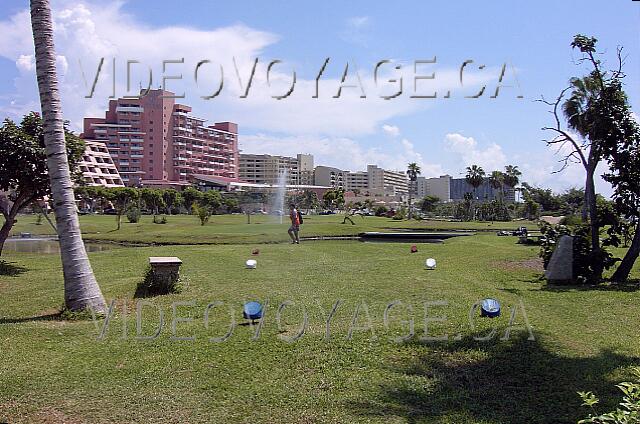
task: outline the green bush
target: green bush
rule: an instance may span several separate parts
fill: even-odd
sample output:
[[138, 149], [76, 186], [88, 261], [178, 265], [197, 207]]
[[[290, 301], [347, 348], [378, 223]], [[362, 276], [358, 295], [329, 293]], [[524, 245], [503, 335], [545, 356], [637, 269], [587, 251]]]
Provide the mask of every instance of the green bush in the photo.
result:
[[579, 215], [571, 214], [573, 215], [568, 215], [561, 219], [560, 222], [561, 225], [569, 226], [573, 226], [580, 225], [583, 223], [582, 219]]
[[385, 216], [388, 211], [388, 208], [384, 206], [378, 206], [375, 210], [374, 214], [379, 217], [381, 216]]
[[543, 260], [545, 269], [546, 269], [560, 237], [564, 235], [568, 235], [573, 236], [573, 268], [574, 282], [579, 283], [595, 283], [596, 270], [599, 266], [603, 269], [609, 269], [619, 260], [603, 248], [596, 251], [591, 250], [591, 244], [590, 229], [588, 225], [582, 224], [573, 226], [561, 225], [551, 225], [543, 221], [540, 225], [540, 230], [542, 234], [540, 256]]
[[394, 220], [402, 220], [406, 219], [407, 216], [406, 211], [404, 208], [400, 208], [395, 214], [392, 218]]
[[151, 266], [149, 266], [145, 273], [144, 279], [137, 286], [134, 297], [139, 298], [160, 295], [180, 293], [183, 288], [182, 280], [178, 272], [173, 272], [168, 275], [157, 274], [153, 270]]
[[[602, 424], [606, 423], [615, 424], [640, 424], [640, 367], [634, 367], [633, 372], [636, 382], [623, 382], [617, 385], [624, 395], [619, 407], [615, 411], [598, 415], [589, 414], [588, 418], [578, 421], [578, 424], [584, 424], [591, 423]], [[595, 413], [595, 406], [600, 400], [590, 391], [586, 392], [577, 392], [583, 401], [582, 406], [586, 406], [591, 408]]]
[[141, 212], [139, 208], [134, 206], [135, 207], [130, 207], [127, 211], [126, 215], [129, 223], [138, 223], [140, 219], [141, 216]]
[[167, 219], [166, 216], [158, 217], [154, 215], [153, 219], [153, 223], [158, 224], [165, 224], [167, 223]]
[[205, 225], [209, 220], [209, 219], [212, 214], [210, 208], [201, 205], [195, 202], [192, 206], [192, 210], [193, 214], [197, 216], [199, 219], [201, 223], [201, 225]]
[[482, 203], [476, 207], [476, 219], [486, 221], [510, 221], [511, 219], [510, 211], [504, 202], [494, 200], [488, 201]]

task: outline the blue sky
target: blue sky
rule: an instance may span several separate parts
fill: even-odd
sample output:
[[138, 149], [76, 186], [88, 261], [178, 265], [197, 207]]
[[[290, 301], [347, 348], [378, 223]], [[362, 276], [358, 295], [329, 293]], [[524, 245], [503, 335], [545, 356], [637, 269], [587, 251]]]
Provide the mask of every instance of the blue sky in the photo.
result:
[[[117, 95], [125, 94], [124, 60], [137, 59], [153, 68], [155, 77], [162, 77], [161, 60], [185, 57], [185, 64], [172, 67], [185, 78], [172, 86], [176, 92], [186, 91], [185, 103], [194, 105], [194, 113], [212, 121], [235, 120], [240, 124], [242, 150], [280, 154], [315, 153], [317, 163], [357, 170], [371, 163], [401, 170], [410, 161], [420, 162], [427, 177], [445, 172], [458, 177], [466, 166], [476, 162], [489, 171], [511, 163], [522, 168], [525, 180], [558, 190], [583, 184], [582, 170], [575, 166], [558, 175], [551, 172], [558, 168], [557, 159], [541, 140], [548, 136], [540, 128], [552, 122], [545, 106], [534, 101], [542, 95], [551, 98], [563, 88], [569, 77], [586, 73], [575, 61], [579, 56], [569, 46], [574, 33], [594, 35], [612, 66], [616, 45], [624, 45], [626, 54], [627, 90], [633, 107], [640, 103], [640, 2], [614, 0], [605, 5], [596, 1], [488, 2], [363, 2], [257, 2], [239, 1], [216, 4], [206, 1], [175, 2], [153, 1], [102, 2], [54, 0], [57, 45], [65, 114], [78, 129], [83, 115], [97, 115], [104, 109], [109, 90], [109, 68], [102, 77], [95, 98], [87, 101], [80, 65], [93, 78], [99, 57], [116, 58]], [[38, 106], [26, 1], [5, 0], [0, 15], [0, 114], [13, 118]], [[206, 58], [224, 66], [224, 90], [215, 100], [203, 101], [192, 77], [197, 61]], [[375, 63], [386, 58], [402, 66], [403, 95], [389, 101], [381, 100], [372, 78]], [[413, 99], [413, 61], [435, 58], [438, 63], [418, 68], [423, 74], [437, 73], [434, 81], [419, 81], [422, 93], [439, 92], [436, 99]], [[246, 81], [254, 57], [259, 57], [259, 66], [248, 99], [240, 99], [240, 88], [231, 57], [235, 57], [241, 76]], [[359, 98], [360, 90], [345, 88], [340, 99], [334, 99], [346, 62], [350, 70], [348, 83], [357, 81], [353, 71], [357, 68], [368, 98]], [[520, 89], [505, 88], [496, 99], [490, 99], [497, 82], [497, 73], [504, 62], [508, 64], [505, 84], [514, 84], [514, 72]], [[293, 67], [298, 81], [290, 98], [275, 100], [269, 95], [286, 90]], [[326, 57], [331, 58], [320, 82], [320, 99], [312, 99], [315, 78]], [[266, 84], [266, 64], [274, 58], [285, 62], [275, 67], [271, 87]], [[464, 60], [474, 60], [467, 68], [464, 88], [459, 85], [458, 72]], [[487, 86], [483, 98], [467, 99], [463, 96], [477, 92], [483, 84]], [[213, 71], [200, 81], [212, 88], [217, 80]], [[606, 194], [610, 188], [600, 182], [600, 190]], [[447, 89], [451, 91], [450, 99], [442, 98]], [[380, 75], [390, 77], [391, 67]]]

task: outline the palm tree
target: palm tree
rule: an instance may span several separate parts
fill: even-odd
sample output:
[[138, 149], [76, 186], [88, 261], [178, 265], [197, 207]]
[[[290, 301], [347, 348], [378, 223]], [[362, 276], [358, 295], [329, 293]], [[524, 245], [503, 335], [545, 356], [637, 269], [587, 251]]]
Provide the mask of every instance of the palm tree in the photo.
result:
[[[598, 217], [596, 206], [596, 193], [594, 179], [596, 169], [602, 157], [600, 142], [597, 135], [593, 136], [593, 133], [598, 134], [597, 128], [598, 118], [594, 116], [594, 108], [593, 103], [598, 101], [605, 92], [602, 74], [595, 62], [596, 69], [588, 76], [581, 78], [571, 78], [570, 83], [571, 94], [569, 98], [562, 103], [562, 110], [570, 128], [577, 132], [582, 138], [582, 142], [577, 141], [571, 136], [565, 136], [564, 139], [572, 144], [573, 152], [565, 158], [565, 162], [573, 158], [578, 158], [586, 172], [585, 193], [585, 199], [582, 216], [585, 221], [589, 218], [591, 241], [591, 248], [594, 253], [601, 251]], [[595, 278], [599, 280], [603, 272], [599, 264], [598, 268], [594, 269]], [[558, 102], [563, 97], [559, 96]]]
[[520, 177], [522, 173], [517, 166], [511, 165], [507, 165], [503, 174], [504, 180], [504, 184], [514, 190], [515, 190], [516, 186], [520, 183]]
[[476, 165], [472, 165], [466, 168], [467, 173], [465, 177], [467, 183], [473, 187], [473, 195], [474, 201], [476, 198], [476, 192], [477, 188], [483, 184], [485, 177], [485, 172], [482, 167]]
[[[571, 96], [561, 105], [569, 127], [575, 131], [584, 139], [588, 139], [590, 134], [592, 120], [588, 116], [589, 105], [599, 97], [600, 88], [597, 79], [591, 76], [580, 78], [574, 78], [570, 79]], [[580, 151], [578, 155], [586, 172], [585, 199], [582, 215], [584, 222], [589, 217], [592, 223], [597, 222], [596, 203], [596, 197], [594, 179], [596, 169], [601, 157], [601, 153], [597, 147], [596, 140], [590, 140], [590, 144], [584, 143], [580, 146], [575, 143], [574, 148]], [[595, 252], [599, 247], [599, 233], [596, 225], [591, 224], [592, 247]], [[589, 146], [589, 150], [586, 156], [583, 151]]]
[[472, 165], [466, 168], [467, 173], [465, 177], [466, 181], [473, 187], [473, 196], [470, 206], [474, 208], [473, 217], [475, 220], [475, 208], [472, 203], [477, 199], [476, 192], [477, 188], [483, 184], [485, 177], [485, 172], [482, 167], [476, 165]]
[[408, 204], [409, 208], [408, 215], [408, 219], [411, 219], [412, 207], [412, 195], [415, 189], [416, 181], [418, 176], [421, 172], [420, 166], [416, 163], [408, 163], [407, 174], [410, 180], [409, 195], [409, 199]]
[[499, 190], [499, 200], [502, 201], [504, 200], [504, 186], [506, 183], [506, 175], [500, 171], [496, 170], [492, 171], [488, 179], [490, 184], [495, 190]]
[[101, 313], [105, 310], [105, 301], [92, 270], [81, 235], [72, 182], [67, 158], [63, 119], [56, 70], [56, 56], [54, 47], [52, 18], [49, 0], [31, 0], [30, 6], [32, 28], [34, 39], [36, 62], [36, 71], [43, 119], [45, 148], [58, 236], [59, 240], [64, 279], [65, 307], [74, 311], [90, 308]]

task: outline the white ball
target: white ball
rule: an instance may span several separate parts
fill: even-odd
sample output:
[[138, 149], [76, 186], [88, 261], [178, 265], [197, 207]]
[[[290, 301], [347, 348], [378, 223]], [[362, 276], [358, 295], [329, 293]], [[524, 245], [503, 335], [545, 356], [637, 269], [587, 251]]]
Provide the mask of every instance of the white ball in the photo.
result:
[[429, 269], [435, 269], [436, 267], [436, 260], [432, 258], [428, 258], [425, 263], [426, 267]]
[[246, 261], [246, 268], [251, 269], [255, 269], [257, 266], [257, 261], [252, 259]]

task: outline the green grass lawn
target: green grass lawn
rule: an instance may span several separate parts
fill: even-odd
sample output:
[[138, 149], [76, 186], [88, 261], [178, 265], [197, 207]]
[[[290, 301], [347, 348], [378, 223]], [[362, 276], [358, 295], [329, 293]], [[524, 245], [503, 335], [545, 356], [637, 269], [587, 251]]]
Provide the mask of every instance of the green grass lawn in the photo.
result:
[[[272, 224], [230, 224], [243, 217], [217, 217], [202, 229], [192, 217], [169, 217], [169, 224], [124, 224], [121, 232], [107, 233], [114, 218], [83, 217], [83, 229], [88, 236], [149, 241], [159, 234], [162, 241], [185, 242], [190, 238], [246, 244], [119, 247], [89, 255], [105, 297], [117, 305], [104, 340], [98, 340], [94, 322], [55, 320], [63, 298], [59, 255], [5, 252], [0, 282], [0, 422], [90, 422], [341, 423], [364, 422], [395, 423], [574, 423], [587, 414], [575, 392], [591, 389], [601, 396], [603, 407], [613, 409], [619, 398], [614, 384], [630, 376], [630, 366], [640, 364], [639, 293], [632, 288], [600, 289], [547, 288], [541, 281], [536, 247], [516, 245], [514, 237], [498, 237], [490, 233], [451, 239], [442, 244], [419, 244], [419, 253], [409, 254], [409, 244], [344, 241], [311, 241], [298, 245], [257, 243], [282, 239], [283, 227]], [[164, 312], [164, 326], [156, 340], [137, 340], [134, 291], [143, 276], [149, 256], [180, 256], [186, 288], [179, 294], [146, 299]], [[345, 233], [396, 226], [392, 220], [366, 218], [356, 226], [341, 226], [335, 217], [305, 219], [304, 232]], [[256, 340], [257, 327], [238, 325], [226, 341], [217, 343], [208, 339], [227, 333], [231, 315], [241, 325], [241, 305], [250, 299], [268, 303], [266, 317]], [[469, 320], [469, 310], [476, 300], [493, 296], [503, 303], [501, 318]], [[446, 304], [429, 308], [427, 317], [447, 316], [445, 322], [428, 322], [429, 336], [449, 336], [447, 341], [420, 340], [425, 334], [425, 302], [443, 300]], [[143, 308], [142, 335], [152, 334], [158, 324], [158, 311], [150, 305]], [[176, 323], [176, 337], [196, 337], [191, 341], [172, 339], [172, 302], [194, 302], [177, 308], [178, 317], [193, 317], [193, 321]], [[309, 325], [301, 339], [289, 344], [280, 337], [296, 335], [306, 310]], [[255, 247], [260, 249], [256, 271], [243, 268]], [[509, 340], [501, 340], [509, 326], [509, 307], [518, 308]], [[211, 310], [208, 329], [204, 324], [204, 309], [213, 300], [225, 303]], [[390, 339], [407, 334], [413, 319], [414, 337], [400, 344]], [[21, 217], [18, 229], [33, 230], [32, 217]], [[438, 259], [437, 270], [424, 270], [427, 256]], [[396, 300], [403, 302], [390, 310], [387, 327], [383, 319], [386, 306]], [[520, 305], [524, 306], [535, 340], [530, 340]], [[295, 303], [283, 309], [278, 329], [277, 309], [286, 299]], [[488, 334], [495, 325], [497, 335], [487, 342], [473, 339]], [[337, 300], [341, 301], [330, 321], [328, 340], [326, 319]], [[435, 222], [410, 224], [435, 229]]]
[[[255, 215], [251, 217], [251, 224], [247, 224], [247, 218], [243, 215], [224, 215], [212, 216], [208, 224], [201, 226], [197, 217], [186, 215], [167, 216], [168, 224], [153, 224], [151, 216], [143, 216], [139, 223], [131, 224], [123, 216], [121, 229], [116, 231], [116, 216], [93, 215], [81, 217], [81, 227], [86, 240], [117, 241], [163, 244], [227, 244], [288, 241], [286, 215], [283, 224], [279, 224], [279, 218], [274, 216]], [[365, 231], [376, 231], [401, 228], [436, 230], [469, 229], [483, 231], [496, 231], [502, 229], [514, 229], [523, 225], [537, 230], [537, 224], [527, 221], [497, 222], [450, 222], [426, 220], [422, 221], [395, 221], [389, 218], [373, 217], [352, 217], [355, 226], [349, 223], [342, 224], [344, 215], [322, 216], [306, 216], [301, 229], [301, 235], [307, 237], [337, 235], [356, 235]], [[20, 215], [11, 235], [17, 235], [21, 232], [49, 235], [55, 234], [51, 226], [44, 220], [37, 226], [35, 215]]]

